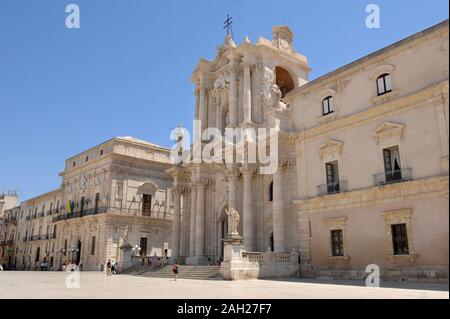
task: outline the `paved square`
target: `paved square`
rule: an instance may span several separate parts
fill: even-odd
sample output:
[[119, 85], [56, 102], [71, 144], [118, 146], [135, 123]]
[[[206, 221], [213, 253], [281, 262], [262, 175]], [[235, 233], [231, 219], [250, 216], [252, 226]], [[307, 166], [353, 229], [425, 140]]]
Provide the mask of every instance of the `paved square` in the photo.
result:
[[366, 288], [362, 281], [325, 281], [298, 279], [237, 281], [193, 280], [183, 279], [176, 281], [172, 279], [140, 277], [128, 275], [116, 275], [112, 277], [106, 277], [102, 272], [80, 272], [80, 289], [68, 289], [65, 284], [68, 273], [56, 272], [0, 272], [0, 299], [19, 298], [86, 298], [90, 299], [103, 298], [125, 299], [130, 298], [168, 299], [194, 299], [198, 298], [211, 299], [264, 299], [268, 298], [279, 299], [340, 298], [369, 298], [373, 299], [384, 298], [388, 299], [397, 298], [405, 299], [414, 298], [449, 298], [448, 284], [382, 283], [382, 288]]

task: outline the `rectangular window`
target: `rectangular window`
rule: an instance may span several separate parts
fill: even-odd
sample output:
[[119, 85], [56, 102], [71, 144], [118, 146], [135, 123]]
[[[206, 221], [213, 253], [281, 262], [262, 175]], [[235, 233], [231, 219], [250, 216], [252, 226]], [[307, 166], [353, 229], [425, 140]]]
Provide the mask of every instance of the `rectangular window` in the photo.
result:
[[408, 255], [409, 253], [408, 241], [407, 236], [407, 231], [406, 224], [398, 224], [394, 225], [391, 225], [393, 248], [394, 255]]
[[92, 237], [91, 250], [91, 255], [95, 255], [95, 249], [96, 237], [94, 236]]
[[331, 162], [326, 164], [326, 168], [327, 186], [327, 190], [329, 194], [338, 193], [340, 192], [339, 178], [338, 163], [336, 160], [335, 162]]
[[98, 213], [98, 209], [100, 197], [99, 193], [96, 193], [95, 197], [94, 206], [94, 214], [97, 214]]
[[147, 254], [147, 238], [143, 237], [141, 237], [140, 240], [140, 249], [141, 247], [140, 254], [142, 256], [146, 256]]
[[80, 214], [82, 217], [83, 213], [85, 204], [85, 197], [83, 197], [85, 196], [81, 197], [80, 206]]
[[331, 240], [332, 256], [344, 256], [343, 241], [343, 237], [342, 230], [332, 230], [331, 233]]
[[64, 244], [64, 256], [66, 256], [67, 252], [67, 243], [68, 245], [67, 239], [65, 239]]
[[150, 216], [151, 214], [151, 208], [152, 200], [152, 196], [147, 194], [143, 194], [142, 201], [142, 215], [145, 216]]
[[400, 162], [400, 155], [398, 146], [397, 146], [383, 150], [383, 154], [385, 173], [385, 181], [386, 183], [398, 181], [402, 180], [402, 174]]

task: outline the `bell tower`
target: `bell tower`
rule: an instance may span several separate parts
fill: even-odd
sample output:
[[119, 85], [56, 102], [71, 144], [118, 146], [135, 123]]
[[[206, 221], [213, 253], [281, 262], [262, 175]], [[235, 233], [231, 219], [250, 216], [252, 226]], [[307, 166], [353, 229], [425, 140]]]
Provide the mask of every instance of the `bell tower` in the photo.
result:
[[293, 38], [293, 34], [289, 27], [282, 25], [284, 26], [274, 26], [272, 29], [273, 39], [272, 39], [274, 47], [279, 48], [277, 49], [285, 50], [291, 53], [295, 52], [295, 51], [292, 46]]

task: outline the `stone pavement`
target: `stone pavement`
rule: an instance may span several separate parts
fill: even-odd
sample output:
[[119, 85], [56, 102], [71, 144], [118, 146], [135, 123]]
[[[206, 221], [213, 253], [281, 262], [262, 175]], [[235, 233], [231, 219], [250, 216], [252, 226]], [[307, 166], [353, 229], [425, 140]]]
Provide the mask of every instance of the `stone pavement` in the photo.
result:
[[185, 298], [194, 299], [198, 298], [207, 299], [262, 299], [271, 298], [275, 299], [340, 298], [350, 299], [367, 298], [375, 299], [382, 298], [398, 298], [402, 299], [415, 298], [449, 298], [448, 284], [390, 283], [382, 283], [382, 288], [365, 288], [363, 282], [357, 281], [328, 281], [297, 279], [275, 280], [256, 280], [232, 282], [228, 281], [191, 280], [183, 279], [176, 281], [172, 279], [140, 277], [127, 275], [116, 275], [112, 277], [106, 277], [102, 272], [80, 272], [80, 289], [68, 289], [65, 284], [68, 273], [58, 272], [11, 272], [5, 271], [0, 273], [0, 298], [101, 298], [114, 298], [118, 299], [137, 298], [165, 299], [169, 298], [180, 299]]

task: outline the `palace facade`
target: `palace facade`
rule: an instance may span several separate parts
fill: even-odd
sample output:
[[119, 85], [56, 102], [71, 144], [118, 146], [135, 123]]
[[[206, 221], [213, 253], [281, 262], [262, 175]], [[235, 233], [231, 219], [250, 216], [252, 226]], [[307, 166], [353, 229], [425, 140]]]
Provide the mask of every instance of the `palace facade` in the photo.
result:
[[[25, 202], [17, 209], [6, 211], [5, 216], [17, 216], [13, 257], [16, 268], [31, 268], [46, 257], [58, 270], [62, 263], [72, 260], [83, 264], [84, 269], [96, 270], [108, 259], [123, 261], [121, 248], [126, 242], [139, 249], [139, 255], [168, 255], [190, 265], [207, 265], [208, 259], [215, 261], [224, 258], [224, 240], [227, 235], [227, 210], [236, 209], [241, 217], [238, 232], [243, 236], [245, 252], [253, 254], [251, 262], [261, 263], [265, 254], [298, 253], [300, 274], [307, 277], [364, 278], [367, 265], [377, 264], [384, 278], [448, 281], [449, 191], [449, 45], [448, 20], [340, 68], [313, 81], [309, 80], [310, 67], [307, 58], [296, 51], [293, 45], [294, 35], [287, 26], [274, 26], [272, 39], [259, 38], [254, 44], [246, 37], [239, 46], [228, 35], [213, 61], [200, 60], [192, 76], [196, 94], [195, 119], [201, 121], [201, 129], [216, 128], [222, 133], [227, 129], [278, 129], [277, 168], [273, 174], [262, 174], [262, 164], [245, 161], [228, 164], [223, 162], [170, 164], [170, 150], [132, 138], [115, 138], [67, 160], [60, 189]], [[204, 138], [199, 145], [204, 148], [210, 140]], [[247, 150], [255, 142], [247, 141]]]

